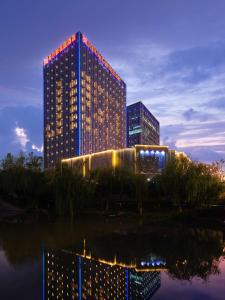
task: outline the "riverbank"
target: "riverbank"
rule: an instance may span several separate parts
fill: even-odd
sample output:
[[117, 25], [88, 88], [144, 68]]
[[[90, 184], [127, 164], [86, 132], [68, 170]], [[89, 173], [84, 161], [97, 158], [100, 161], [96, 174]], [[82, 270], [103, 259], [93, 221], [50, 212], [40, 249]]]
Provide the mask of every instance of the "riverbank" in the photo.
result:
[[20, 215], [24, 214], [25, 210], [14, 205], [6, 201], [3, 201], [1, 198], [0, 200], [0, 222], [6, 219], [12, 218], [17, 216]]
[[105, 211], [95, 210], [81, 213], [79, 216], [74, 216], [73, 219], [69, 216], [59, 217], [46, 210], [30, 209], [23, 209], [0, 199], [0, 223], [15, 224], [27, 224], [45, 222], [43, 223], [55, 222], [61, 219], [67, 220], [85, 220], [91, 219], [108, 220], [123, 220], [124, 223], [139, 223], [145, 226], [169, 225], [174, 226], [178, 225], [197, 226], [205, 227], [215, 229], [225, 229], [225, 211], [224, 206], [213, 206], [209, 208], [194, 210], [185, 210], [181, 212], [173, 209], [169, 210], [149, 210], [144, 211], [141, 217], [136, 211], [117, 210]]

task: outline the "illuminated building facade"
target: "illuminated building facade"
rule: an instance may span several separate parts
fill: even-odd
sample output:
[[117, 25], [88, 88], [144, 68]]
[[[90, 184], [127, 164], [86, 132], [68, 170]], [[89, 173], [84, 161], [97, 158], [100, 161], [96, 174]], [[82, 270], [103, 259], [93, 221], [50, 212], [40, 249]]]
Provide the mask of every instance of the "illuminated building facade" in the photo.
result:
[[91, 43], [82, 33], [78, 32], [65, 42], [44, 60], [44, 156], [45, 168], [54, 167], [56, 163], [62, 159], [82, 155], [93, 153], [110, 149], [117, 149], [126, 147], [126, 86], [123, 81]]
[[134, 270], [130, 270], [129, 277], [129, 288], [130, 286], [129, 293], [129, 299], [136, 300], [146, 300], [151, 298], [161, 286], [161, 281], [160, 272], [138, 272]]
[[160, 125], [158, 121], [146, 107], [142, 102], [138, 102], [127, 106], [127, 146], [132, 147], [139, 144], [144, 145], [159, 145], [160, 139]]
[[143, 300], [151, 298], [161, 286], [161, 282], [160, 271], [166, 269], [154, 267], [137, 268], [135, 265], [130, 265], [98, 259], [94, 259], [90, 257], [73, 253], [65, 250], [60, 251], [47, 251], [43, 253], [43, 299], [53, 300], [58, 299], [70, 300], [77, 299], [90, 299], [94, 300], [103, 299], [128, 300], [128, 299], [137, 300]]
[[115, 168], [123, 168], [128, 169], [132, 172], [139, 174], [148, 175], [146, 176], [151, 177], [161, 172], [170, 157], [171, 153], [167, 146], [145, 145], [137, 145], [132, 148], [126, 148], [115, 150], [110, 150], [72, 158], [62, 160], [62, 164], [65, 164], [79, 171], [84, 176], [89, 176], [91, 172], [97, 169], [105, 169], [110, 168], [115, 170]]

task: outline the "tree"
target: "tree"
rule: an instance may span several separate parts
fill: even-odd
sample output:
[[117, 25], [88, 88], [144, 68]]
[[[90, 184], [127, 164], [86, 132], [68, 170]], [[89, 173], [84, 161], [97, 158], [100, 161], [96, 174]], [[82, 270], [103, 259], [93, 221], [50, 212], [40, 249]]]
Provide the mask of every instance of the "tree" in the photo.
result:
[[182, 156], [182, 157], [175, 158], [169, 161], [166, 166], [161, 175], [158, 176], [153, 179], [155, 193], [160, 198], [176, 207], [181, 211], [186, 207], [190, 207], [194, 208], [201, 207], [208, 204], [218, 200], [221, 193], [224, 189], [224, 184], [211, 168], [207, 165], [199, 162], [194, 162], [187, 158]]
[[43, 163], [43, 158], [39, 156], [34, 155], [33, 151], [32, 153], [31, 151], [28, 155], [27, 159], [26, 160], [26, 167], [31, 170], [40, 171], [41, 171], [41, 170]]
[[1, 166], [2, 170], [8, 170], [12, 168], [13, 168], [14, 164], [14, 156], [10, 153], [8, 153], [5, 158], [1, 161]]

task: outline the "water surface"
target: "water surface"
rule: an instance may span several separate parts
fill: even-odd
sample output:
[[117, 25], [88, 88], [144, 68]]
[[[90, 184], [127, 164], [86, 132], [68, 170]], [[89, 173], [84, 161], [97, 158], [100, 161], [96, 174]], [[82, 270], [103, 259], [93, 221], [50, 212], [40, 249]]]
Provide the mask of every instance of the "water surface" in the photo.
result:
[[116, 218], [107, 220], [88, 219], [71, 223], [63, 221], [55, 223], [29, 224], [0, 224], [0, 299], [6, 300], [15, 299], [28, 300], [45, 299], [151, 299], [157, 300], [171, 299], [205, 299], [225, 300], [225, 285], [224, 234], [223, 230], [212, 230], [205, 228], [194, 228], [182, 226], [145, 226], [140, 223]]

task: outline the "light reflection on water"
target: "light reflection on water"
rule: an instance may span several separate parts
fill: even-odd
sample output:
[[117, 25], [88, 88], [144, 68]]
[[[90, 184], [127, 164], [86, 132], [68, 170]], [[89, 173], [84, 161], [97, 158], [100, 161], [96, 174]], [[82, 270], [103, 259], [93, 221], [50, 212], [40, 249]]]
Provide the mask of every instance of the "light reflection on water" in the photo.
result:
[[[30, 225], [0, 225], [0, 299], [24, 299], [115, 299], [152, 299], [156, 300], [193, 299], [216, 299], [220, 300], [225, 299], [225, 262], [223, 257], [224, 239], [224, 232], [220, 230], [212, 230], [193, 228], [141, 227], [137, 224], [114, 222], [90, 221], [71, 224], [65, 223]], [[84, 247], [84, 237], [87, 239]]]
[[116, 257], [112, 261], [100, 258], [94, 258], [84, 253], [81, 255], [66, 250], [56, 251], [47, 250], [43, 252], [43, 279], [44, 277], [43, 292], [44, 298], [49, 299], [55, 299], [57, 294], [58, 298], [67, 299], [136, 299], [134, 300], [150, 299], [160, 287], [161, 283], [161, 271], [166, 271], [166, 262], [162, 258], [150, 255], [138, 261], [127, 264], [117, 261]]

